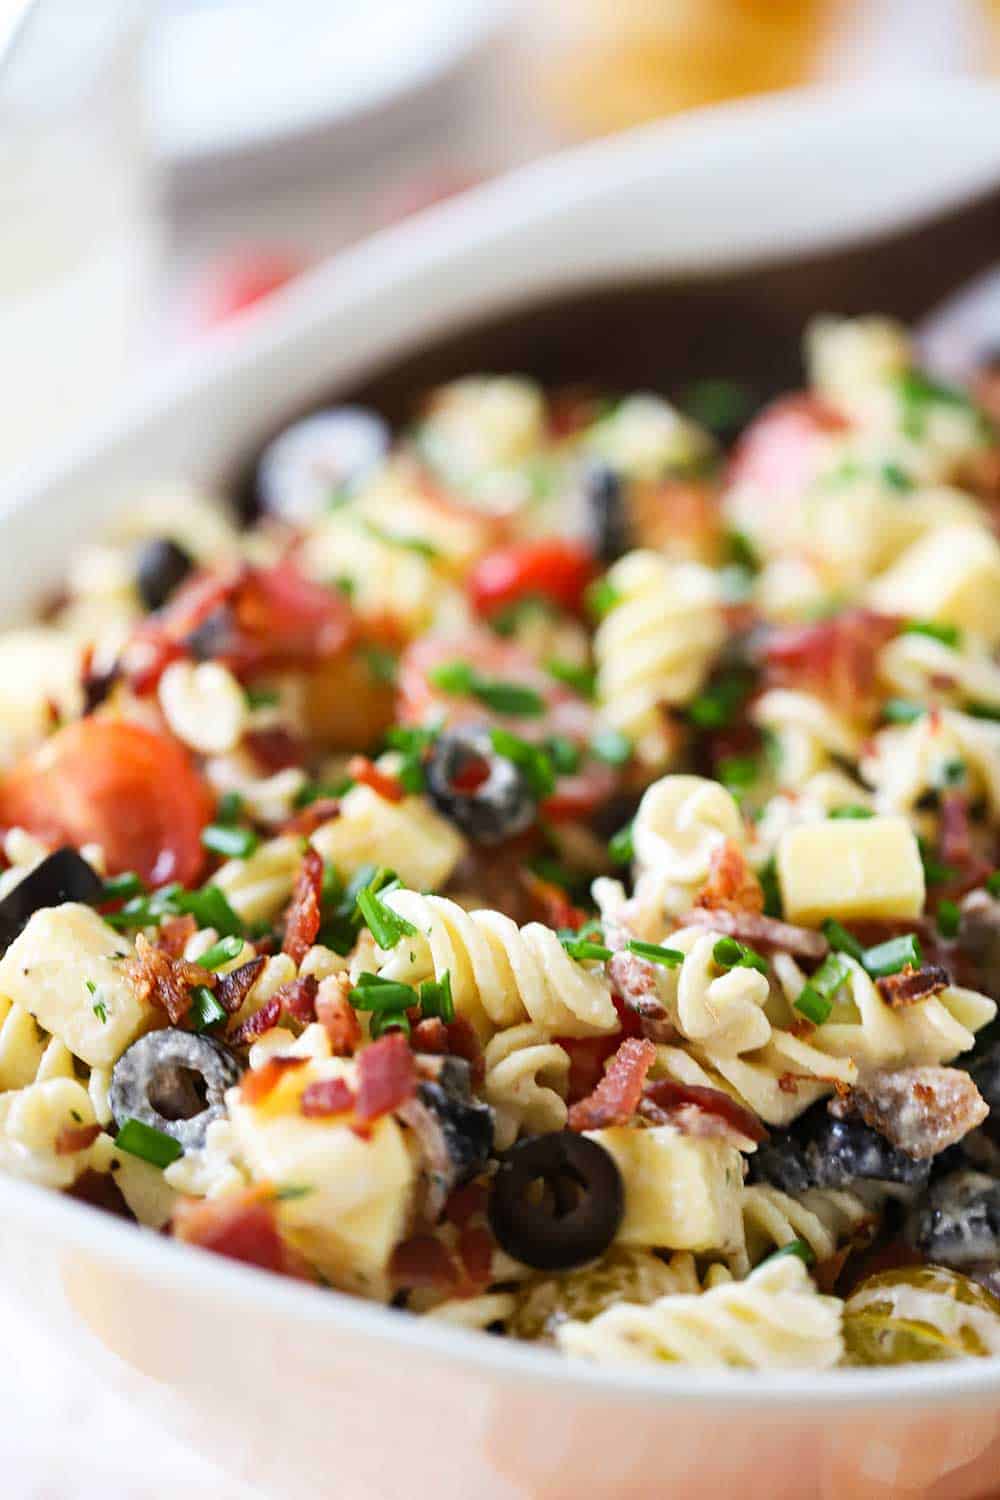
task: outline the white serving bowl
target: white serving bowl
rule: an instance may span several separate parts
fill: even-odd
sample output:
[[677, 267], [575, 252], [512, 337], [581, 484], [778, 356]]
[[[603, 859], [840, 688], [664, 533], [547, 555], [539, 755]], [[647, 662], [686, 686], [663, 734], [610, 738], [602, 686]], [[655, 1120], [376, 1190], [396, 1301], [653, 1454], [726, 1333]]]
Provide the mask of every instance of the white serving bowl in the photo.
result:
[[[451, 1329], [267, 1275], [177, 1245], [31, 1185], [0, 1178], [3, 1275], [135, 1399], [281, 1500], [335, 1495], [346, 1500], [510, 1500], [526, 1496], [578, 1500], [631, 1496], [717, 1497], [738, 1490], [743, 1500], [934, 1495], [952, 1500], [991, 1492], [1000, 1448], [1000, 1360], [884, 1371], [757, 1375], [672, 1368], [617, 1374], [563, 1362], [545, 1351]], [[579, 287], [729, 267], [861, 241], [995, 186], [1000, 179], [1000, 95], [982, 86], [921, 84], [873, 95], [802, 95], [699, 114], [535, 166], [375, 239], [305, 280], [169, 376], [82, 448], [5, 500], [6, 612], [20, 609], [57, 577], [70, 551], [137, 489], [166, 476], [223, 474], [284, 412], [360, 381], [430, 338], [496, 311]]]

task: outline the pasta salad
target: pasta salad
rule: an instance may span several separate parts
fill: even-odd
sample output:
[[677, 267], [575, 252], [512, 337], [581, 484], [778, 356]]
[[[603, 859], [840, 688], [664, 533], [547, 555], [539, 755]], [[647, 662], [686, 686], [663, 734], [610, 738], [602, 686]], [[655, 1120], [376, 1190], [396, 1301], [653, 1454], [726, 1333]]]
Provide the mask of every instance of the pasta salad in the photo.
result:
[[928, 378], [900, 326], [870, 318], [819, 320], [806, 334], [807, 388], [754, 410], [751, 394], [728, 381], [701, 382], [678, 399], [541, 388], [525, 377], [472, 375], [433, 391], [402, 434], [362, 407], [330, 407], [292, 423], [263, 448], [247, 492], [226, 498], [180, 484], [132, 497], [109, 535], [82, 548], [38, 619], [0, 634], [0, 1168], [206, 1250], [457, 1326], [545, 1344], [568, 1357], [612, 1364], [812, 1368], [985, 1356], [1000, 1344], [1000, 1044], [994, 1024], [1000, 987], [1000, 451], [987, 379], [969, 394]]

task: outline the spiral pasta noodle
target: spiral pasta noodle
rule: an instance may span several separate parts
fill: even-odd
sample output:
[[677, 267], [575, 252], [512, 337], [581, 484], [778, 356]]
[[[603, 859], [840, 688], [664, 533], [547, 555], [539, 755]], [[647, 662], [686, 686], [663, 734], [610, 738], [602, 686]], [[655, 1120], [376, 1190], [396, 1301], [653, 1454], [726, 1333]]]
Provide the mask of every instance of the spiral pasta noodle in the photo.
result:
[[779, 786], [799, 790], [808, 789], [811, 777], [828, 768], [835, 757], [854, 761], [860, 749], [861, 735], [843, 716], [837, 714], [822, 700], [812, 694], [784, 689], [773, 689], [760, 696], [751, 709], [752, 720], [773, 735], [777, 751], [777, 778]]
[[917, 631], [907, 631], [898, 635], [881, 650], [878, 662], [879, 675], [886, 688], [893, 694], [911, 702], [958, 707], [972, 701], [991, 710], [1000, 710], [1000, 669], [983, 644], [966, 636], [956, 645]]
[[970, 788], [973, 796], [985, 799], [993, 817], [1000, 813], [1000, 725], [945, 708], [921, 715], [911, 725], [884, 729], [875, 736], [870, 753], [863, 758], [861, 768], [864, 778], [874, 790], [874, 805], [881, 812], [911, 812], [925, 794], [947, 787], [955, 776]]
[[719, 783], [698, 776], [674, 774], [657, 779], [643, 794], [633, 825], [635, 880], [634, 904], [644, 921], [656, 921], [666, 915], [678, 915], [690, 908], [697, 893], [708, 877], [713, 857], [729, 840], [743, 847], [746, 835], [743, 820], [735, 800]]
[[542, 1134], [564, 1128], [567, 1117], [566, 1097], [570, 1064], [567, 1052], [551, 1040], [548, 1032], [532, 1023], [507, 1028], [497, 1033], [486, 1046], [484, 1057], [485, 1067], [484, 1096], [494, 1109], [494, 1145], [499, 1150], [506, 1150], [521, 1133]]
[[882, 1195], [873, 1187], [866, 1198], [847, 1189], [810, 1189], [798, 1195], [790, 1195], [770, 1185], [756, 1184], [743, 1189], [742, 1207], [747, 1249], [731, 1262], [737, 1274], [745, 1274], [750, 1267], [774, 1251], [796, 1240], [805, 1241], [818, 1263], [830, 1259], [844, 1242], [874, 1227], [880, 1216], [879, 1200]]
[[701, 928], [689, 928], [672, 933], [669, 946], [685, 953], [684, 961], [678, 968], [668, 971], [660, 980], [658, 991], [671, 1019], [682, 1036], [716, 1052], [735, 1055], [760, 1048], [770, 1039], [772, 1029], [764, 1008], [771, 992], [766, 975], [740, 964], [722, 972], [713, 960], [713, 950], [721, 935]]

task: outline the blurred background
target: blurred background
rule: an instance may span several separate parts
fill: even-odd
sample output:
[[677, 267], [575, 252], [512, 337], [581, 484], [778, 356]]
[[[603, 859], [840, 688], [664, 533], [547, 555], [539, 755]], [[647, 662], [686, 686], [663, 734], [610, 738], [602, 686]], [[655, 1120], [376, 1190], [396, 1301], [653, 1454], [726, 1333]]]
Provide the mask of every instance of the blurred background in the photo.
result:
[[203, 339], [309, 266], [371, 231], [541, 153], [708, 103], [807, 84], [842, 86], [873, 78], [1000, 71], [1000, 0], [542, 0], [145, 0], [0, 0], [0, 484], [105, 413], [140, 374]]

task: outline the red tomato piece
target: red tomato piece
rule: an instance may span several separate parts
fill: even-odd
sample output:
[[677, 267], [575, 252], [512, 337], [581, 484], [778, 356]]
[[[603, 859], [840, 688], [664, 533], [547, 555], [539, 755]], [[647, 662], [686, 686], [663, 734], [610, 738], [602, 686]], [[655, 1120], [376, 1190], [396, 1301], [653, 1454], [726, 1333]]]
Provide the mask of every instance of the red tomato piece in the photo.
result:
[[729, 463], [728, 478], [730, 484], [749, 484], [768, 493], [795, 494], [805, 488], [814, 476], [822, 454], [823, 438], [844, 431], [851, 425], [839, 412], [810, 393], [793, 393], [771, 402], [749, 426], [738, 441]]
[[595, 559], [589, 549], [577, 542], [550, 539], [541, 541], [512, 544], [486, 554], [473, 568], [468, 581], [468, 590], [474, 606], [481, 615], [488, 617], [526, 597], [543, 597], [566, 611], [578, 612], [581, 608], [584, 591], [596, 573]]
[[135, 870], [143, 880], [154, 887], [175, 880], [187, 885], [197, 882], [205, 860], [200, 833], [213, 814], [214, 799], [183, 748], [171, 737], [123, 720], [85, 718], [67, 725], [14, 767], [0, 784], [0, 827], [21, 826], [48, 843], [66, 842], [76, 847], [95, 842], [102, 847], [110, 874]]

